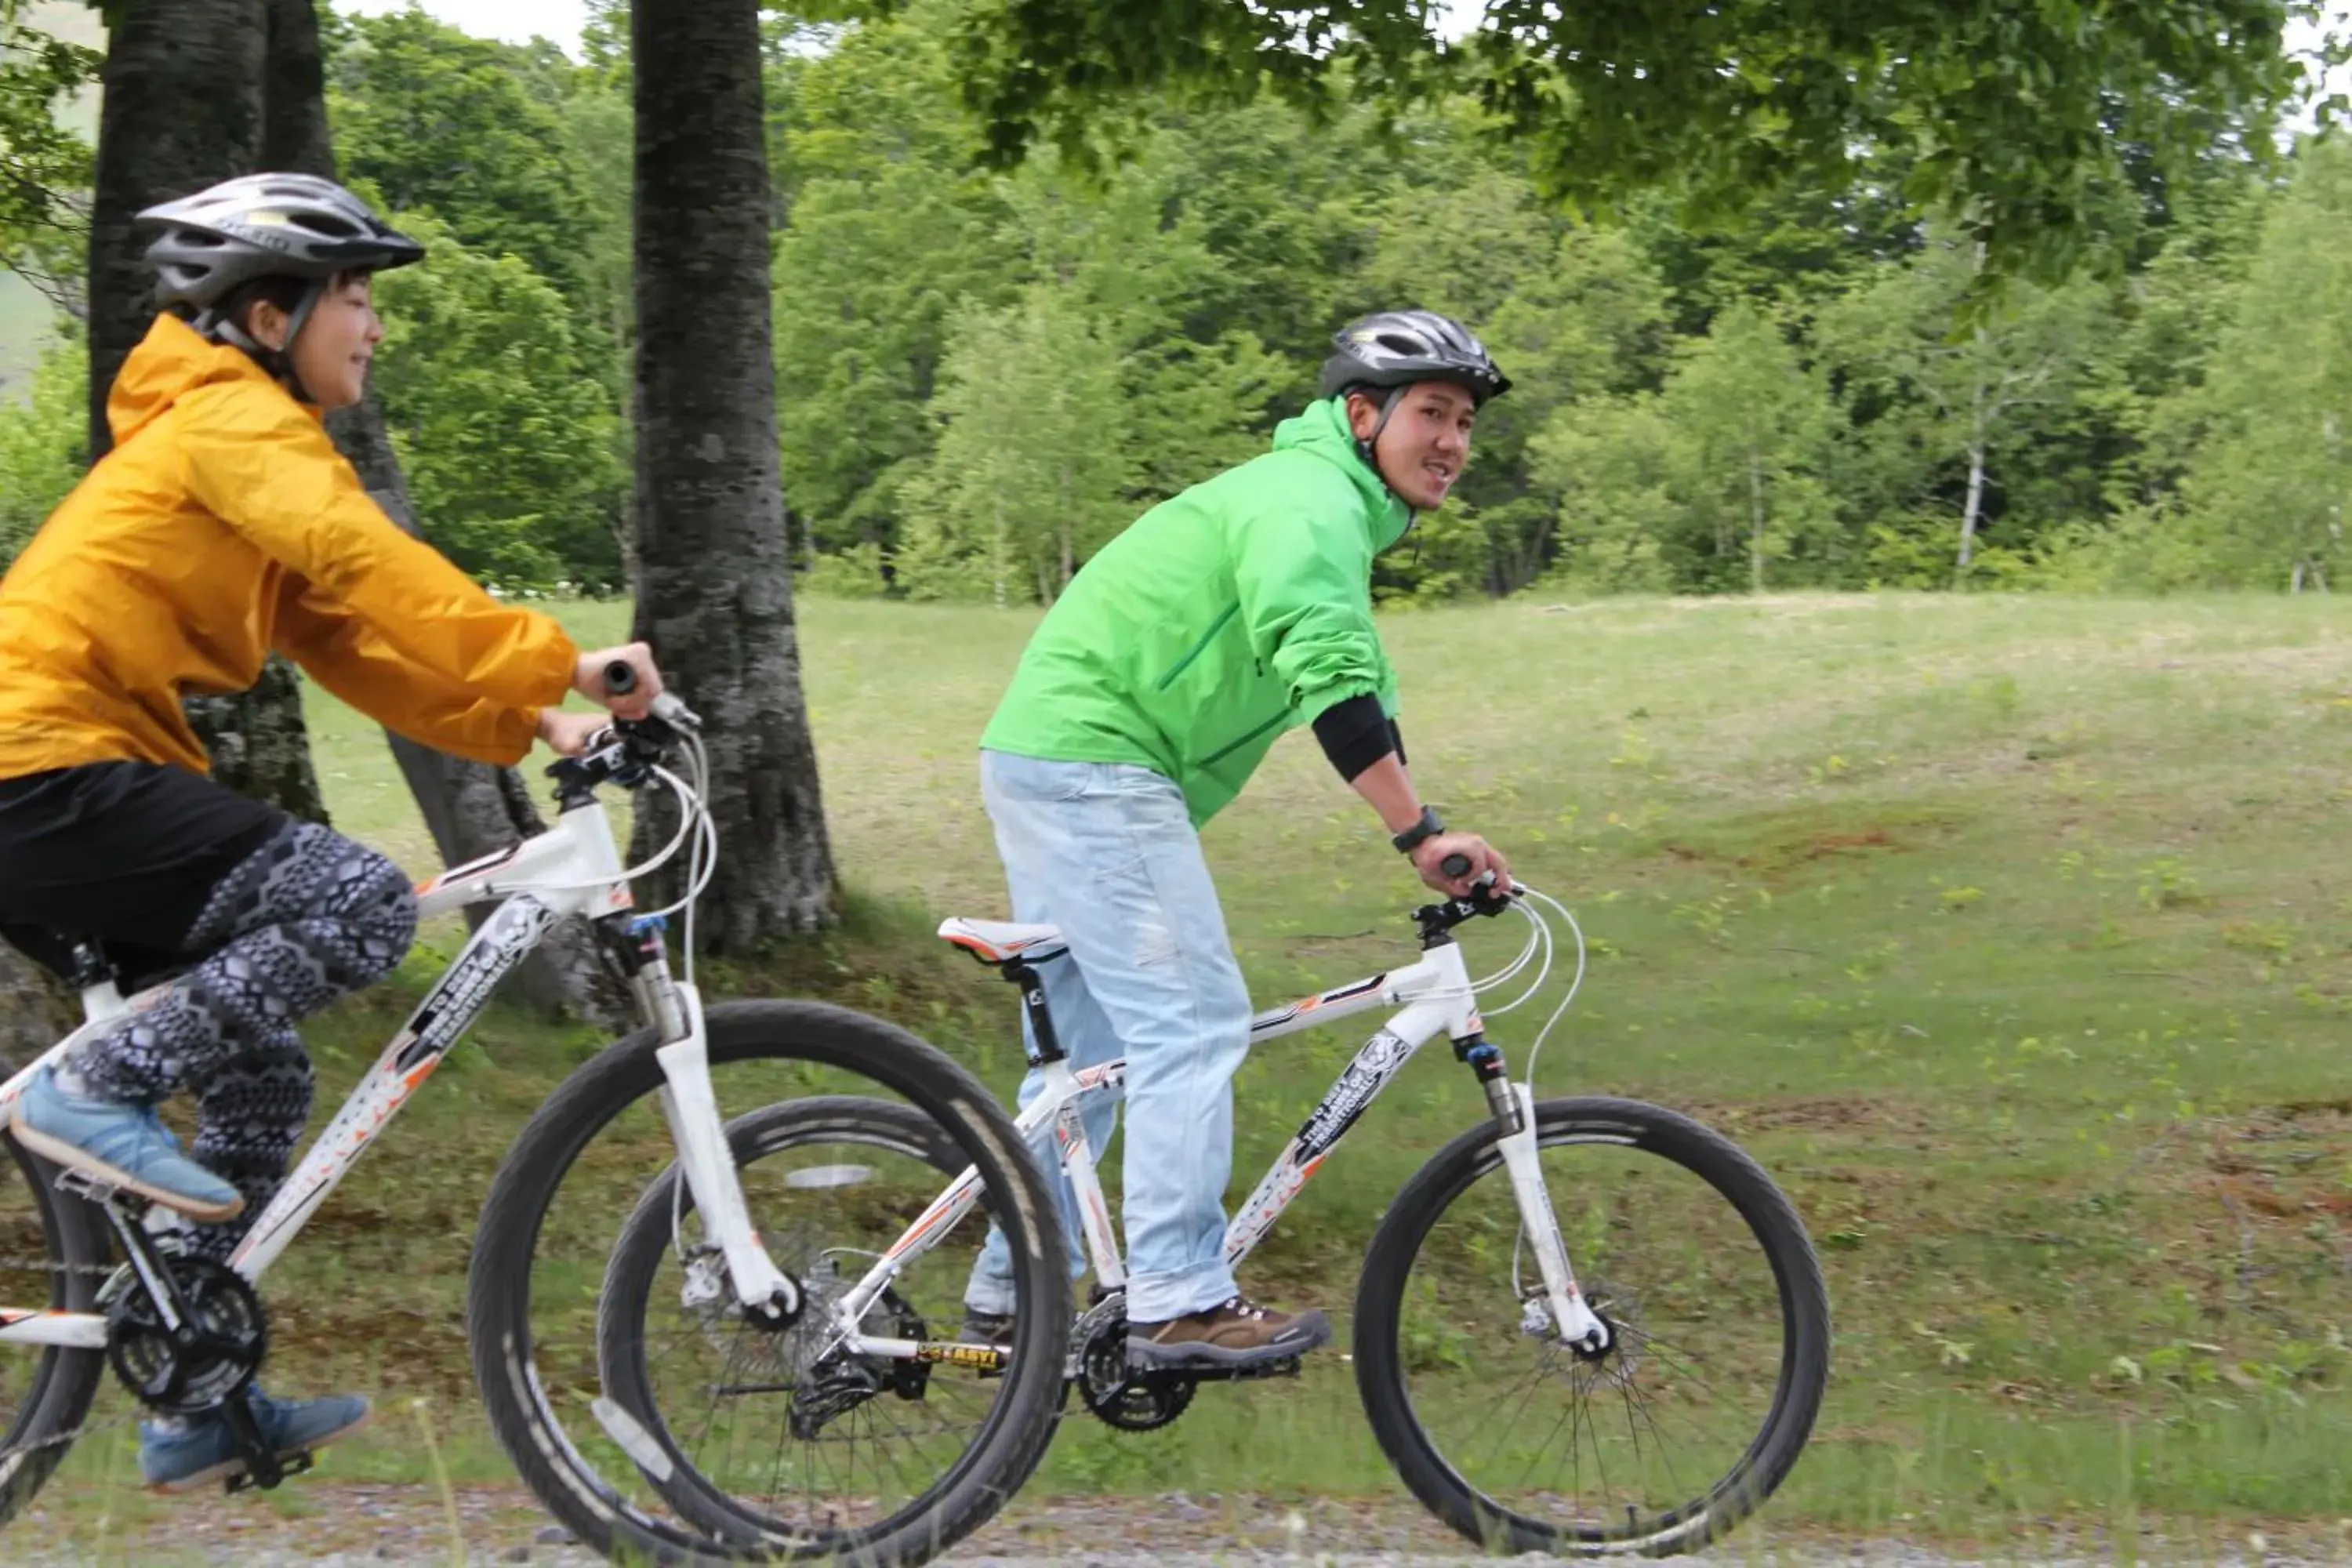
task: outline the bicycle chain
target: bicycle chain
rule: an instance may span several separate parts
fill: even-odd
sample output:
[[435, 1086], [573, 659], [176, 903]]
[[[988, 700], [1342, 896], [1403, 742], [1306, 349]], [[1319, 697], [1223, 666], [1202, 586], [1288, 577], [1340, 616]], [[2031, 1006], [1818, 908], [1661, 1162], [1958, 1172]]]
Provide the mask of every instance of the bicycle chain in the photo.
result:
[[[86, 1436], [110, 1432], [139, 1418], [136, 1409], [127, 1414], [119, 1414], [99, 1420], [87, 1420], [74, 1428], [37, 1440], [0, 1446], [0, 1467], [20, 1456], [68, 1446]], [[0, 1262], [0, 1275], [14, 1273], [80, 1274], [109, 1280], [128, 1266], [120, 1262], [69, 1264], [45, 1258], [34, 1262]], [[111, 1380], [104, 1376], [103, 1349], [87, 1352], [101, 1358], [101, 1385]]]

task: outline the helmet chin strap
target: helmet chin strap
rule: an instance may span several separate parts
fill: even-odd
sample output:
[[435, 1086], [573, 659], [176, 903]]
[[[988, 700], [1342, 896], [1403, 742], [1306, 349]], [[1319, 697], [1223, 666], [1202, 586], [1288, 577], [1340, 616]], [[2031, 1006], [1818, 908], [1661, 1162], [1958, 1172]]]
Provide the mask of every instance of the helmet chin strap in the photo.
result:
[[1389, 390], [1379, 416], [1370, 435], [1358, 438], [1355, 444], [1360, 458], [1391, 493], [1405, 502], [1408, 515], [1405, 533], [1412, 533], [1417, 520], [1417, 510], [1388, 479], [1381, 468], [1376, 455], [1377, 443], [1408, 388], [1401, 384]]
[[325, 284], [321, 281], [310, 284], [291, 314], [283, 349], [271, 349], [263, 345], [233, 321], [208, 310], [194, 324], [205, 336], [236, 347], [254, 358], [268, 373], [283, 383], [297, 400], [310, 405], [316, 402], [303, 384], [292, 360], [292, 347], [323, 295]]

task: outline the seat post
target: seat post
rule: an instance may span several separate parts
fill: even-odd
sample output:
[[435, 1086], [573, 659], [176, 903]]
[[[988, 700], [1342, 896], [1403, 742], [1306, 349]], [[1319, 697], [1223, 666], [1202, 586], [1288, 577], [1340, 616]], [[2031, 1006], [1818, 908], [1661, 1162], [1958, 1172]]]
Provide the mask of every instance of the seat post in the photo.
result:
[[1000, 966], [1004, 977], [1020, 987], [1033, 1046], [1033, 1061], [1040, 1066], [1066, 1059], [1053, 1026], [1041, 978], [1034, 968], [1017, 956]]
[[116, 969], [101, 946], [94, 941], [84, 940], [74, 942], [71, 949], [72, 970], [68, 981], [77, 991], [86, 991], [118, 980]]

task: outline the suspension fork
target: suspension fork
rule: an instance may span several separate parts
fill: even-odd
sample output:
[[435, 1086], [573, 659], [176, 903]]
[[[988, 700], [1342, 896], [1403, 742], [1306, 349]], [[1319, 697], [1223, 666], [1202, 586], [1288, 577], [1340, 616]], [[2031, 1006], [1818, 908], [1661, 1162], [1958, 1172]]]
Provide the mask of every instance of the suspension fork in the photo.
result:
[[1485, 1091], [1498, 1132], [1496, 1146], [1504, 1162], [1520, 1216], [1522, 1232], [1535, 1255], [1549, 1316], [1560, 1341], [1594, 1354], [1610, 1348], [1612, 1330], [1587, 1304], [1576, 1281], [1541, 1169], [1532, 1095], [1527, 1087], [1510, 1080], [1503, 1051], [1482, 1037], [1474, 1014], [1467, 1032], [1455, 1037], [1456, 1055], [1473, 1068]]
[[803, 1293], [797, 1283], [774, 1265], [752, 1226], [710, 1079], [707, 1027], [698, 988], [672, 978], [661, 942], [658, 922], [632, 923], [620, 957], [643, 1016], [653, 1023], [664, 1043], [654, 1051], [665, 1079], [659, 1100], [677, 1148], [679, 1164], [707, 1235], [720, 1247], [738, 1301], [749, 1314], [772, 1321], [792, 1320], [803, 1308]]

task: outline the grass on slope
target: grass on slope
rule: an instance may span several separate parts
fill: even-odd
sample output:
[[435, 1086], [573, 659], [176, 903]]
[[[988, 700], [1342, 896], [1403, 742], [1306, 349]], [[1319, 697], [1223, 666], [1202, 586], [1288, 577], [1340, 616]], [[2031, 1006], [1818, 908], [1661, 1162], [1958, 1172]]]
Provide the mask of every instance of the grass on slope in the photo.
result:
[[[1776, 1525], [1996, 1533], [2041, 1519], [2334, 1519], [2352, 1496], [2352, 895], [2337, 872], [2352, 716], [2352, 621], [2327, 598], [2118, 601], [1885, 596], [1504, 605], [1391, 617], [1415, 776], [1453, 821], [1485, 830], [1582, 916], [1596, 955], [1583, 1002], [1545, 1056], [1543, 1091], [1631, 1094], [1692, 1111], [1741, 1141], [1790, 1190], [1823, 1252], [1839, 1332], [1835, 1380], [1816, 1442], [1770, 1512]], [[838, 858], [856, 893], [850, 925], [736, 985], [824, 994], [907, 1021], [1010, 1090], [1019, 1067], [1003, 990], [922, 935], [940, 912], [1000, 913], [997, 873], [973, 784], [972, 744], [1034, 617], [1012, 612], [814, 602], [803, 606], [805, 668]], [[504, 1015], [425, 1092], [272, 1277], [282, 1387], [355, 1381], [438, 1399], [461, 1474], [507, 1475], [470, 1417], [459, 1306], [469, 1228], [489, 1171], [530, 1109], [595, 1042]], [[1405, 958], [1411, 885], [1375, 823], [1296, 735], [1206, 837], [1239, 951], [1261, 999], [1351, 978]], [[1072, 1418], [1038, 1486], [1203, 1491], [1393, 1489], [1336, 1352], [1297, 1384], [1209, 1392], [1169, 1431], [1133, 1438]], [[1475, 1087], [1433, 1051], [1375, 1109], [1260, 1253], [1249, 1281], [1270, 1297], [1347, 1308], [1362, 1250], [1391, 1194], [1478, 1109]], [[1345, 1029], [1276, 1042], [1241, 1074], [1235, 1185], [1251, 1183], [1360, 1041]], [[425, 841], [370, 727], [320, 698], [312, 711], [338, 821], [425, 868]], [[323, 1117], [429, 973], [424, 960], [317, 1026]], [[399, 1424], [335, 1460], [358, 1473], [422, 1473], [418, 1444]], [[617, 636], [620, 606], [567, 609], [584, 637]], [[80, 1457], [66, 1504], [122, 1452]]]

